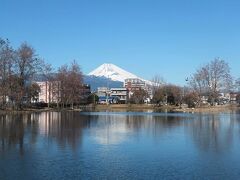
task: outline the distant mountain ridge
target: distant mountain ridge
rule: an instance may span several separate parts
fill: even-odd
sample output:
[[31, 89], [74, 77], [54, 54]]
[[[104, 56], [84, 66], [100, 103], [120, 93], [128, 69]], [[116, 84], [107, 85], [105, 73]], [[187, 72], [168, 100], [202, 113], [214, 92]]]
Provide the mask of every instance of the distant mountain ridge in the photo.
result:
[[113, 64], [109, 64], [105, 63], [103, 64], [88, 74], [88, 75], [92, 76], [103, 77], [108, 78], [114, 81], [117, 81], [124, 82], [125, 79], [130, 78], [140, 78], [135, 75]]
[[126, 78], [127, 79], [132, 78], [136, 79], [135, 78], [139, 79], [143, 81], [148, 85], [152, 86], [155, 85], [159, 85], [155, 83], [141, 78], [136, 75], [129, 72], [113, 64], [109, 63], [105, 63], [99, 66], [99, 67], [92, 71], [88, 74], [89, 76], [104, 77], [112, 80], [113, 81], [117, 81], [124, 82]]
[[91, 75], [84, 75], [83, 80], [85, 84], [89, 84], [91, 86], [91, 90], [94, 91], [96, 91], [98, 87], [103, 87], [116, 88], [123, 87], [123, 82], [118, 81], [114, 81], [108, 78], [104, 77], [99, 77]]

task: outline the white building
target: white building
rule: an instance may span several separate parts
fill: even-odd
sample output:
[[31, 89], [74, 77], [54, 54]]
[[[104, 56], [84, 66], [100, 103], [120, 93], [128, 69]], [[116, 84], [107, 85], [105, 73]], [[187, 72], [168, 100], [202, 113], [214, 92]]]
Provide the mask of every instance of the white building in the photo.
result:
[[134, 91], [137, 91], [141, 89], [145, 90], [148, 94], [148, 96], [152, 99], [153, 94], [152, 87], [153, 86], [148, 85], [145, 81], [138, 78], [127, 78], [129, 79], [125, 79], [124, 83], [124, 87], [127, 88], [127, 89], [129, 92], [130, 97], [132, 95]]
[[109, 88], [105, 87], [98, 87], [97, 90], [97, 96], [102, 97], [106, 97], [104, 96], [110, 95], [110, 91]]
[[111, 88], [110, 91], [110, 96], [113, 97], [118, 97], [121, 103], [126, 103], [128, 99], [128, 92], [127, 88]]

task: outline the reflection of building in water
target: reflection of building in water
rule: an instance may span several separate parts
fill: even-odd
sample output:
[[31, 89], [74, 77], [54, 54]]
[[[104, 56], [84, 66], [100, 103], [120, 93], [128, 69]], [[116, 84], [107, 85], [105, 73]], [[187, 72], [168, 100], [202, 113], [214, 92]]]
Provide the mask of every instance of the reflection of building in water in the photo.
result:
[[[56, 131], [56, 127], [57, 129], [59, 125], [58, 121], [59, 123], [61, 120], [61, 113], [57, 112], [43, 112], [38, 115], [39, 123], [39, 128], [40, 134], [43, 134], [48, 135], [50, 132], [55, 131]], [[32, 116], [35, 116], [33, 113]]]
[[90, 130], [92, 135], [97, 142], [104, 145], [119, 144], [127, 141], [131, 134], [136, 133], [136, 135], [143, 130], [143, 132], [152, 134], [154, 136], [162, 134], [170, 129], [166, 128], [167, 127], [172, 128], [176, 127], [183, 123], [184, 118], [175, 116], [168, 115], [159, 116], [147, 115], [141, 114], [143, 115], [120, 114], [108, 113], [105, 115], [100, 115], [95, 117], [96, 121], [92, 121]]
[[106, 145], [113, 144], [118, 144], [126, 140], [127, 137], [130, 130], [130, 129], [127, 128], [125, 120], [126, 120], [126, 117], [122, 115], [113, 116], [109, 115], [100, 115], [102, 116], [97, 116], [97, 121], [95, 121], [92, 123], [91, 124], [91, 133], [94, 137], [95, 140], [100, 144]]

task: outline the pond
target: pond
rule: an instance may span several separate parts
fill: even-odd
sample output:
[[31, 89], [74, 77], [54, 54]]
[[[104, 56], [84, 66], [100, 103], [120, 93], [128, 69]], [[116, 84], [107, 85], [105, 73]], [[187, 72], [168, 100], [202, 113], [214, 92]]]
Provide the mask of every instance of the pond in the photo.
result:
[[240, 179], [240, 112], [234, 111], [230, 113], [206, 114], [171, 113], [109, 112], [46, 112], [19, 114], [14, 114], [0, 115], [0, 179], [113, 179]]

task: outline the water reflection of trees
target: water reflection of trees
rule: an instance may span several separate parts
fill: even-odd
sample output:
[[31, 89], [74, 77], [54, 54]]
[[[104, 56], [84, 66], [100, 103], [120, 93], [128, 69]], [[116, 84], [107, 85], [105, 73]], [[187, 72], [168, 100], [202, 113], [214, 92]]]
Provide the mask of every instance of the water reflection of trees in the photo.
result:
[[18, 151], [22, 154], [25, 152], [26, 148], [33, 148], [37, 141], [39, 136], [43, 136], [48, 138], [48, 140], [52, 140], [63, 148], [69, 146], [75, 149], [79, 143], [81, 145], [82, 132], [84, 128], [88, 126], [89, 122], [89, 118], [86, 116], [79, 116], [79, 113], [73, 112], [64, 113], [58, 112], [44, 112], [40, 113], [30, 113], [8, 114], [0, 116], [0, 136], [1, 142], [0, 147], [0, 151], [4, 152], [9, 150], [14, 149]]
[[240, 129], [240, 112], [230, 112], [232, 113], [208, 114], [196, 114], [192, 115], [186, 114], [172, 114], [149, 115], [113, 114], [97, 115], [91, 118], [90, 128], [92, 133], [94, 137], [96, 137], [98, 142], [102, 144], [117, 144], [128, 139], [129, 137], [129, 133], [135, 132], [135, 136], [142, 135], [141, 132], [147, 133], [151, 136], [155, 136], [157, 138], [160, 136], [170, 132], [172, 130], [182, 127], [185, 129], [186, 137], [192, 139], [194, 144], [202, 151], [206, 151], [221, 152], [226, 151], [232, 146], [235, 136], [237, 139]]
[[80, 145], [82, 140], [83, 130], [87, 127], [89, 123], [89, 119], [88, 116], [80, 116], [79, 113], [75, 112], [64, 112], [60, 113], [48, 112], [46, 113], [42, 113], [40, 117], [40, 133], [45, 134], [49, 139], [50, 140], [54, 140], [59, 145], [63, 148], [68, 147], [70, 146], [72, 149], [76, 149], [78, 145]]
[[151, 136], [155, 136], [156, 138], [176, 128], [185, 127], [187, 135], [186, 137], [190, 137], [200, 150], [205, 151], [210, 151], [219, 152], [226, 151], [232, 146], [234, 139], [240, 132], [240, 112], [235, 112], [227, 114], [204, 114], [194, 115], [194, 119], [189, 121], [193, 116], [184, 115], [164, 114], [157, 115], [119, 114], [91, 115], [82, 115], [76, 112], [44, 112], [40, 113], [28, 113], [0, 115], [0, 152], [2, 152], [14, 149], [23, 154], [27, 149], [34, 148], [39, 140], [39, 138], [44, 138], [44, 141], [48, 141], [50, 144], [55, 143], [62, 148], [69, 147], [74, 150], [80, 146], [82, 142], [84, 131], [86, 129], [90, 130], [91, 138], [95, 138], [99, 144], [118, 144], [126, 140], [135, 132], [135, 136], [141, 135], [141, 132], [147, 133]]
[[[37, 133], [37, 129], [35, 126], [31, 126], [37, 122], [34, 121], [36, 120], [31, 118], [31, 114], [9, 114], [5, 115], [1, 115], [0, 118], [0, 131], [1, 147], [1, 151], [9, 150], [12, 148], [18, 149], [20, 153], [24, 153], [24, 144], [34, 144], [36, 141]], [[29, 135], [27, 139], [25, 137], [26, 135], [26, 131], [29, 131]]]
[[188, 117], [182, 116], [177, 116], [169, 114], [168, 115], [166, 114], [167, 115], [151, 116], [153, 115], [141, 116], [127, 116], [126, 121], [127, 126], [132, 129], [137, 130], [137, 131], [143, 128], [146, 129], [152, 130], [153, 129], [160, 130], [165, 129], [169, 129], [173, 128], [182, 124], [184, 122], [181, 120], [184, 120]]
[[187, 124], [189, 130], [190, 130], [192, 138], [193, 138], [194, 142], [200, 150], [204, 152], [208, 151], [220, 153], [228, 151], [231, 147], [232, 147], [237, 128], [239, 129], [240, 121], [240, 117], [238, 112], [231, 112], [233, 113], [215, 114], [200, 114], [195, 116], [195, 120]]

